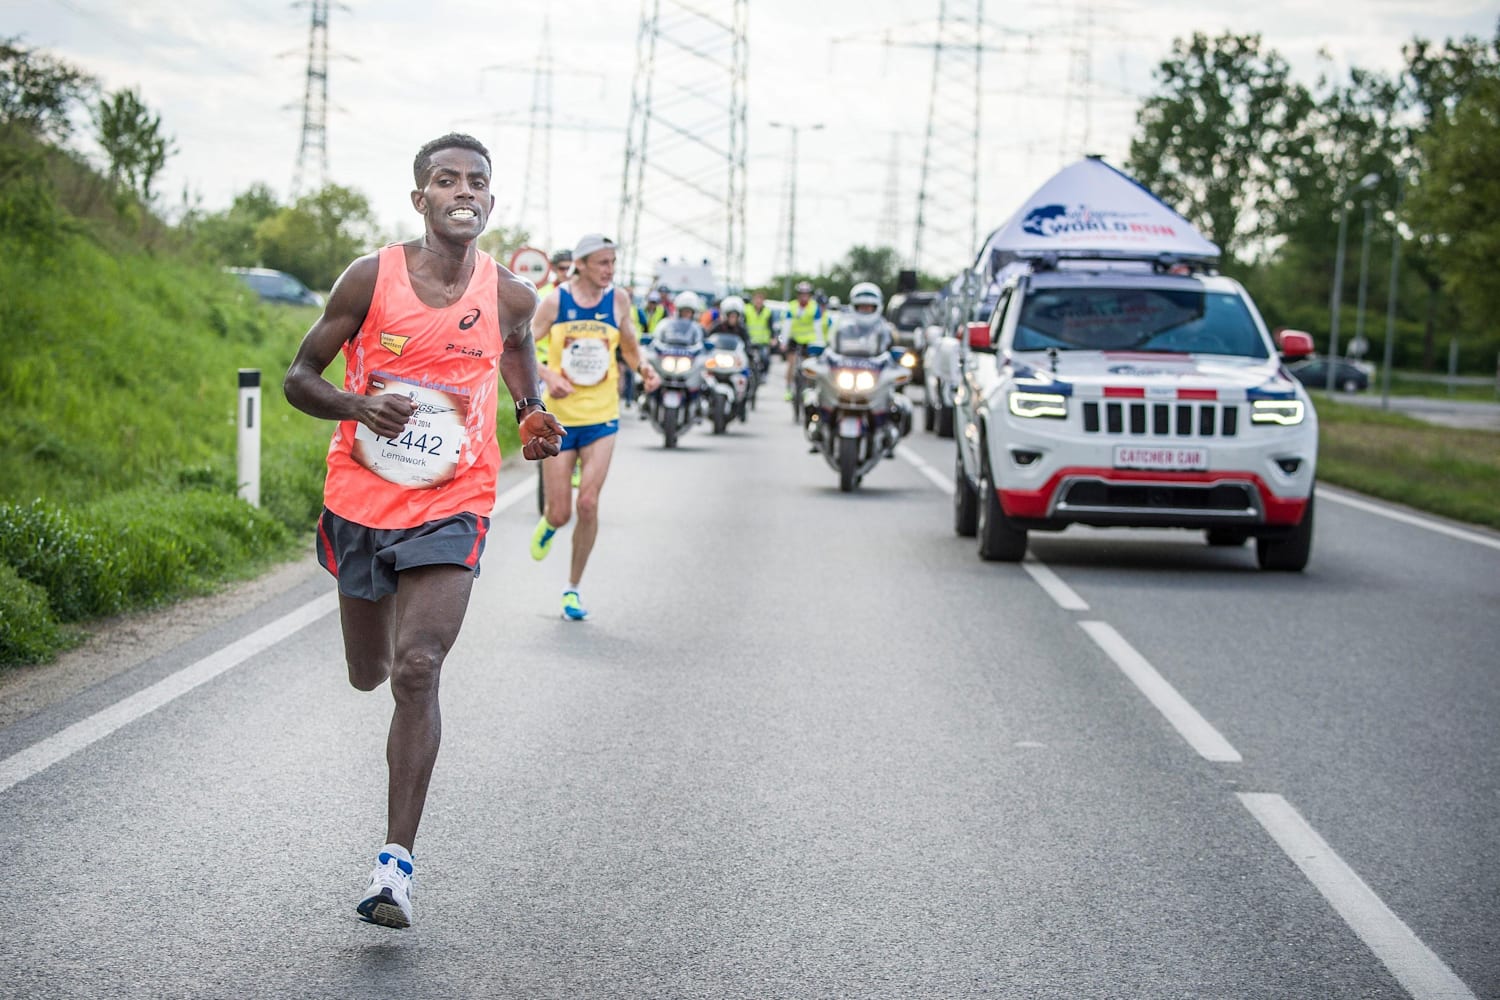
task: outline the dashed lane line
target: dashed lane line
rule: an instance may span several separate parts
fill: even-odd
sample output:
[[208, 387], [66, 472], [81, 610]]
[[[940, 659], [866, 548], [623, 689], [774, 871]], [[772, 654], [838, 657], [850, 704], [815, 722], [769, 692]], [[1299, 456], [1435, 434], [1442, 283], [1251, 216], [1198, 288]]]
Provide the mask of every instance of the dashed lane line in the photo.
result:
[[1475, 1000], [1475, 996], [1435, 953], [1430, 950], [1281, 795], [1262, 793], [1236, 793], [1241, 802], [1414, 1000]]
[[1083, 621], [1078, 623], [1199, 754], [1209, 761], [1221, 763], [1238, 763], [1243, 760], [1239, 753], [1168, 681], [1109, 624], [1101, 621]]

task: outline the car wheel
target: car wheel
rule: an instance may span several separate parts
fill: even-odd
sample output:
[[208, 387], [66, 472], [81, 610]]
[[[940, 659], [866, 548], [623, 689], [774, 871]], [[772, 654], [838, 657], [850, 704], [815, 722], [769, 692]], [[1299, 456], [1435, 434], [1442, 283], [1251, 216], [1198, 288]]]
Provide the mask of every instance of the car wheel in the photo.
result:
[[1345, 378], [1342, 382], [1340, 388], [1347, 393], [1354, 393], [1362, 388], [1357, 380], [1353, 378]]
[[955, 464], [954, 479], [955, 487], [953, 505], [955, 533], [962, 537], [973, 537], [977, 532], [978, 511], [977, 506], [978, 494], [970, 484], [964, 470], [961, 456], [955, 447]]
[[1003, 511], [986, 461], [980, 485], [977, 531], [979, 556], [986, 561], [1018, 562], [1024, 557], [1027, 546], [1027, 532], [1013, 525]]
[[1309, 561], [1314, 529], [1314, 498], [1310, 493], [1303, 519], [1290, 534], [1277, 538], [1256, 538], [1257, 565], [1264, 570], [1291, 572], [1301, 572]]
[[954, 407], [943, 404], [938, 410], [936, 431], [938, 438], [954, 438]]

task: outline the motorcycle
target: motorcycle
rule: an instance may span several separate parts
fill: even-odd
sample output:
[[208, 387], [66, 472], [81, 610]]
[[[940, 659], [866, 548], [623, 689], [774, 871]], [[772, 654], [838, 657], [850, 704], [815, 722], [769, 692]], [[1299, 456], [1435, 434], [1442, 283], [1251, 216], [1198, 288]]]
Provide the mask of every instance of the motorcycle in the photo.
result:
[[839, 476], [840, 490], [850, 493], [883, 457], [890, 457], [900, 439], [910, 433], [912, 422], [911, 404], [898, 390], [910, 379], [910, 368], [902, 363], [903, 349], [891, 347], [889, 331], [878, 316], [857, 315], [842, 320], [828, 348], [820, 356], [803, 361], [801, 369], [811, 383], [804, 393], [804, 433]]
[[676, 448], [679, 435], [704, 419], [708, 397], [722, 398], [723, 393], [706, 376], [706, 363], [710, 354], [704, 342], [702, 327], [691, 320], [671, 319], [659, 325], [645, 351], [647, 359], [660, 376], [660, 384], [642, 399], [643, 412], [663, 436], [664, 448]]
[[747, 408], [753, 400], [754, 386], [750, 360], [743, 339], [732, 333], [720, 332], [709, 339], [710, 354], [705, 363], [705, 369], [714, 382], [713, 389], [728, 388], [728, 394], [718, 393], [710, 399], [710, 410], [715, 434], [722, 434], [731, 420], [737, 419], [743, 423], [747, 418]]

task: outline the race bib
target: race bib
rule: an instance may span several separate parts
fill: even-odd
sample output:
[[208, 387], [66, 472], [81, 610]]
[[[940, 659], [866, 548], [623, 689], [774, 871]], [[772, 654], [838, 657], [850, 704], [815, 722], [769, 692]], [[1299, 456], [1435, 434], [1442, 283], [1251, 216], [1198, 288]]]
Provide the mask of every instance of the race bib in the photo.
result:
[[604, 380], [613, 361], [607, 342], [599, 339], [587, 338], [574, 340], [565, 345], [561, 362], [562, 371], [575, 386], [589, 386], [598, 384]]
[[395, 393], [412, 399], [416, 404], [416, 410], [400, 434], [394, 438], [380, 437], [362, 423], [358, 424], [351, 454], [358, 463], [383, 479], [406, 488], [425, 489], [441, 486], [455, 477], [466, 436], [467, 395], [449, 390], [436, 388], [377, 372], [370, 377], [365, 393], [374, 396]]

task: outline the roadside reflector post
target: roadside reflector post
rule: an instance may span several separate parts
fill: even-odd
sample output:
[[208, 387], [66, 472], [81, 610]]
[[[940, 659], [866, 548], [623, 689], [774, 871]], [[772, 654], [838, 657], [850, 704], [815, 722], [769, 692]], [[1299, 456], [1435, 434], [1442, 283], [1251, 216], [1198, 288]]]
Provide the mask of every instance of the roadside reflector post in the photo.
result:
[[260, 447], [261, 443], [260, 424], [261, 371], [257, 369], [238, 369], [239, 396], [237, 425], [238, 429], [237, 469], [238, 495], [255, 507], [260, 507]]

